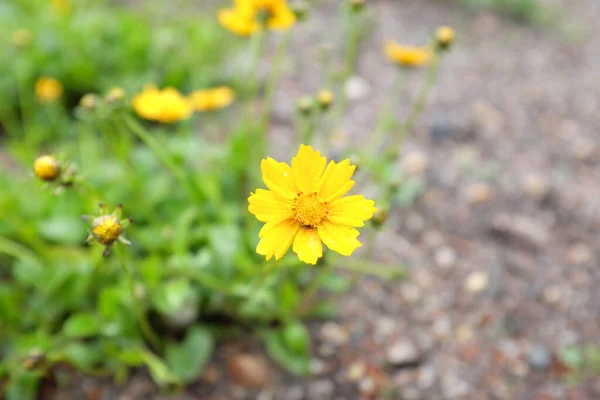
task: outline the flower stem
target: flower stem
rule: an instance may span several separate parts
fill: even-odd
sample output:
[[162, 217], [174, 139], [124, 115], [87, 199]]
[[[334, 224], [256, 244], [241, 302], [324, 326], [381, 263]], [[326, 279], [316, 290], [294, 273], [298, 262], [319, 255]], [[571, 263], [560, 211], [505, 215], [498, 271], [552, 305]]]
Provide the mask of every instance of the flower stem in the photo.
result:
[[325, 278], [332, 272], [333, 264], [328, 262], [320, 268], [304, 291], [298, 305], [294, 311], [295, 315], [303, 315], [308, 312], [314, 300], [314, 297], [321, 286]]
[[156, 351], [161, 351], [162, 347], [160, 340], [156, 334], [152, 329], [141, 306], [141, 305], [135, 291], [135, 285], [133, 276], [123, 253], [118, 247], [116, 250], [122, 267], [127, 277], [134, 306], [136, 312], [139, 320], [140, 326], [145, 337]]
[[161, 161], [171, 172], [181, 186], [186, 192], [191, 201], [195, 201], [199, 199], [199, 192], [181, 167], [176, 164], [176, 163], [161, 144], [153, 137], [137, 122], [130, 117], [126, 117], [125, 122], [129, 129], [143, 142], [150, 148]]

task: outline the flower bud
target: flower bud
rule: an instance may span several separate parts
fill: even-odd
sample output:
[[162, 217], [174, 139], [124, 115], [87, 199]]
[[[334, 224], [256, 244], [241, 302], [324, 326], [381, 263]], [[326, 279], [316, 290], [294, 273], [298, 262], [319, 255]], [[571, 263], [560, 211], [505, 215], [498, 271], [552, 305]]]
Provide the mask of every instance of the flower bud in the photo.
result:
[[307, 18], [310, 8], [309, 4], [305, 1], [302, 0], [294, 2], [292, 5], [291, 3], [291, 8], [296, 17], [298, 21], [303, 21]]
[[56, 158], [50, 155], [45, 155], [37, 158], [34, 163], [34, 172], [35, 176], [42, 180], [49, 182], [53, 181], [59, 177], [61, 171], [61, 167], [60, 163], [56, 159]]
[[366, 0], [350, 0], [350, 4], [353, 11], [356, 12], [361, 11], [364, 7], [366, 3]]
[[375, 228], [379, 228], [380, 227], [387, 221], [389, 213], [389, 210], [385, 207], [381, 207], [377, 209], [377, 210], [374, 214], [372, 220], [372, 224]]
[[116, 103], [124, 99], [126, 95], [126, 94], [125, 90], [119, 87], [115, 87], [110, 89], [106, 96], [106, 101], [109, 103]]
[[314, 105], [314, 100], [310, 97], [305, 96], [305, 97], [300, 98], [297, 103], [297, 108], [300, 114], [304, 116], [310, 115]]
[[122, 236], [123, 231], [127, 228], [132, 221], [132, 218], [121, 219], [122, 209], [122, 205], [118, 205], [111, 214], [107, 214], [107, 208], [105, 204], [100, 204], [100, 216], [95, 217], [85, 215], [81, 217], [87, 221], [91, 221], [91, 232], [86, 241], [88, 243], [97, 242], [105, 246], [105, 249], [103, 255], [108, 256], [113, 245], [117, 240], [127, 245], [131, 245], [131, 243]]
[[441, 26], [436, 29], [435, 38], [438, 48], [442, 50], [446, 50], [453, 42], [455, 37], [455, 33], [454, 29], [448, 26]]
[[83, 96], [80, 100], [79, 105], [83, 108], [89, 111], [92, 111], [97, 107], [99, 99], [97, 95], [92, 93], [88, 93]]
[[318, 99], [319, 104], [322, 110], [326, 110], [330, 107], [334, 100], [334, 94], [330, 90], [324, 89], [319, 92], [317, 97]]

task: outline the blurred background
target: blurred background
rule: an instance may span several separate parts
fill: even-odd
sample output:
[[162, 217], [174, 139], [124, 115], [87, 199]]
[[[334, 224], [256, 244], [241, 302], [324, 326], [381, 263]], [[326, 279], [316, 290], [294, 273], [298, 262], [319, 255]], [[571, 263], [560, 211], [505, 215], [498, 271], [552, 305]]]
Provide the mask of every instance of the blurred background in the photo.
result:
[[[377, 399], [600, 399], [600, 203], [599, 110], [600, 94], [600, 3], [596, 0], [365, 0], [371, 14], [368, 37], [361, 43], [357, 70], [345, 87], [350, 109], [335, 139], [336, 146], [368, 142], [377, 114], [389, 96], [395, 69], [382, 55], [382, 45], [387, 38], [414, 45], [424, 44], [438, 25], [451, 25], [457, 30], [456, 44], [445, 58], [423, 117], [405, 145], [401, 168], [410, 178], [410, 190], [404, 190], [403, 206], [390, 214], [387, 227], [378, 237], [375, 254], [378, 261], [407, 265], [409, 277], [391, 285], [374, 278], [363, 278], [355, 290], [345, 296], [337, 321], [310, 323], [314, 351], [309, 377], [297, 378], [275, 366], [254, 343], [238, 341], [222, 345], [201, 377], [182, 394], [163, 396], [142, 369], [120, 386], [108, 379], [84, 376], [54, 390], [51, 399]], [[185, 90], [227, 83], [244, 97], [244, 61], [228, 62], [228, 54], [240, 45], [216, 23], [216, 11], [230, 2], [211, 0], [144, 1], [140, 0], [81, 2], [90, 8], [59, 30], [51, 20], [57, 16], [40, 17], [34, 9], [41, 0], [0, 0], [0, 35], [3, 41], [0, 68], [0, 110], [5, 114], [19, 102], [13, 68], [27, 76], [52, 75], [64, 84], [67, 108], [75, 106], [86, 92], [104, 92], [116, 85], [132, 91], [151, 81]], [[274, 122], [271, 128], [273, 154], [286, 154], [297, 98], [321, 90], [323, 72], [319, 60], [342, 49], [343, 31], [332, 24], [339, 0], [313, 0], [308, 20], [296, 28], [275, 101]], [[404, 115], [420, 88], [420, 79], [408, 80], [406, 99], [395, 112]], [[0, 141], [1, 174], [7, 174], [11, 164]], [[223, 117], [207, 128], [215, 137], [228, 123]], [[25, 64], [10, 51], [23, 43], [29, 61]], [[30, 8], [31, 13], [14, 14], [15, 2]], [[115, 10], [114, 19], [107, 18], [104, 10], [107, 5]], [[13, 120], [0, 119], [5, 135]]]

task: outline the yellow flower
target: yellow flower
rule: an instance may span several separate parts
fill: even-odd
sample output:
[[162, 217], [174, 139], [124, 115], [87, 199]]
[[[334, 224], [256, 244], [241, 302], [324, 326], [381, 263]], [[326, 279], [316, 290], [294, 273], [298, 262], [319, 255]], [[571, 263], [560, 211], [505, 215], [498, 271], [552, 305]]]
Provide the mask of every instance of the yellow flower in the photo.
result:
[[48, 103], [53, 102], [62, 96], [63, 92], [63, 86], [60, 81], [50, 77], [41, 77], [36, 81], [35, 88], [36, 96], [40, 101], [44, 103]]
[[71, 1], [69, 0], [52, 0], [52, 7], [57, 11], [60, 13], [65, 14], [69, 12], [71, 8]]
[[261, 29], [265, 24], [268, 29], [277, 30], [285, 30], [293, 26], [296, 21], [296, 17], [293, 11], [289, 8], [286, 0], [234, 0], [234, 8], [221, 10], [218, 15], [218, 19], [221, 25], [230, 31], [241, 36], [248, 36]]
[[192, 105], [180, 92], [173, 88], [168, 88], [161, 90], [152, 85], [147, 85], [143, 91], [135, 96], [132, 101], [133, 108], [142, 118], [167, 123], [171, 123], [189, 118], [193, 111]]
[[81, 98], [79, 102], [79, 105], [85, 109], [90, 111], [95, 109], [98, 104], [99, 99], [97, 95], [93, 93], [88, 93], [81, 97]]
[[319, 92], [317, 97], [319, 102], [319, 104], [323, 110], [325, 110], [329, 108], [333, 102], [335, 97], [334, 96], [333, 92], [329, 91], [331, 90], [324, 89]]
[[125, 98], [126, 94], [125, 90], [119, 87], [112, 87], [108, 92], [106, 96], [106, 101], [110, 103], [114, 103], [120, 101]]
[[264, 159], [261, 164], [263, 180], [269, 190], [259, 189], [249, 197], [249, 210], [260, 221], [265, 223], [259, 234], [261, 239], [256, 249], [257, 253], [265, 256], [268, 261], [274, 256], [279, 261], [291, 246], [301, 261], [314, 265], [322, 255], [322, 243], [332, 250], [349, 257], [361, 244], [357, 239], [359, 232], [355, 227], [362, 227], [365, 221], [371, 218], [376, 210], [373, 200], [367, 200], [361, 195], [343, 197], [355, 184], [351, 179], [355, 169], [347, 159], [339, 163], [332, 161], [326, 166], [328, 160], [310, 146], [301, 145], [297, 154], [292, 160], [291, 167], [283, 162], [278, 162], [271, 158]]
[[441, 26], [436, 29], [435, 35], [436, 41], [440, 49], [445, 49], [451, 45], [454, 40], [455, 36], [455, 32], [452, 27], [446, 26]]
[[59, 177], [61, 170], [60, 163], [56, 159], [56, 158], [50, 155], [45, 155], [37, 158], [34, 162], [34, 172], [35, 176], [42, 180], [47, 181], [52, 181]]
[[197, 111], [212, 111], [224, 108], [230, 105], [235, 100], [235, 93], [231, 88], [224, 86], [211, 89], [197, 90], [191, 93], [189, 97], [192, 104]]
[[403, 46], [392, 40], [386, 42], [384, 50], [388, 59], [403, 66], [410, 67], [420, 67], [427, 66], [433, 58], [433, 53], [431, 49], [427, 47], [415, 47]]
[[118, 205], [111, 214], [108, 214], [106, 205], [100, 203], [100, 216], [95, 217], [86, 215], [82, 216], [83, 220], [90, 222], [92, 229], [85, 243], [90, 243], [97, 242], [105, 246], [105, 249], [103, 255], [105, 256], [109, 255], [112, 245], [117, 241], [130, 246], [132, 244], [122, 236], [124, 230], [129, 226], [132, 221], [132, 218], [121, 219], [122, 215], [122, 205]]

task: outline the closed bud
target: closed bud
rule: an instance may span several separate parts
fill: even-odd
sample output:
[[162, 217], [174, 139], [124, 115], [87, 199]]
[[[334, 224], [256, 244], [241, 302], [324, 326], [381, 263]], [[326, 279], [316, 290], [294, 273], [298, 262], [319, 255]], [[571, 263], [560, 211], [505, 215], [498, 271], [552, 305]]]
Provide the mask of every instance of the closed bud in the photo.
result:
[[34, 162], [34, 172], [35, 176], [42, 180], [49, 182], [53, 181], [59, 177], [61, 172], [61, 167], [60, 163], [56, 159], [56, 158], [50, 155], [45, 155], [37, 158]]
[[89, 111], [93, 111], [97, 106], [99, 101], [99, 99], [97, 95], [92, 93], [88, 93], [83, 96], [80, 100], [79, 105], [83, 108]]
[[448, 26], [441, 26], [436, 29], [435, 36], [436, 43], [439, 49], [444, 50], [449, 48], [453, 42], [455, 37], [455, 33], [454, 29]]
[[298, 21], [303, 21], [307, 18], [310, 8], [309, 4], [305, 1], [301, 0], [295, 2], [291, 4], [291, 8], [295, 15]]
[[302, 115], [306, 116], [310, 114], [313, 108], [314, 104], [314, 100], [310, 97], [305, 96], [299, 99], [297, 103], [298, 112]]
[[126, 94], [125, 90], [119, 87], [113, 87], [115, 88], [110, 89], [106, 96], [106, 101], [109, 103], [116, 103], [121, 101], [125, 98]]
[[366, 0], [350, 0], [350, 3], [352, 10], [356, 12], [361, 11], [364, 7], [366, 3]]
[[387, 221], [389, 213], [387, 207], [382, 207], [377, 209], [377, 210], [374, 214], [372, 220], [372, 225], [376, 228], [378, 228], [382, 226]]
[[326, 90], [321, 90], [318, 94], [318, 101], [320, 106], [322, 110], [328, 110], [331, 105], [334, 101], [334, 95], [332, 91], [324, 89]]

